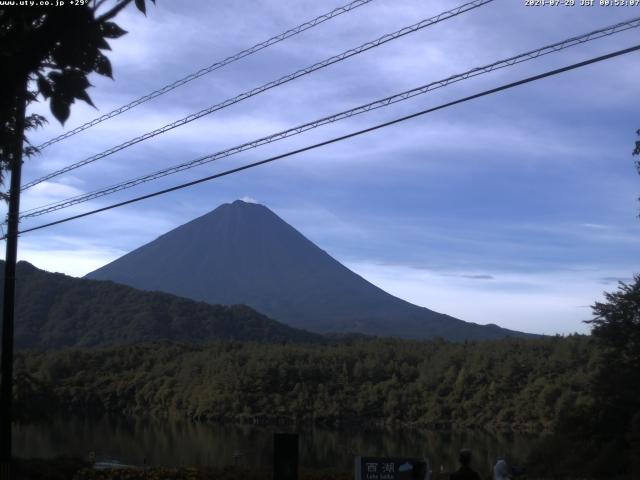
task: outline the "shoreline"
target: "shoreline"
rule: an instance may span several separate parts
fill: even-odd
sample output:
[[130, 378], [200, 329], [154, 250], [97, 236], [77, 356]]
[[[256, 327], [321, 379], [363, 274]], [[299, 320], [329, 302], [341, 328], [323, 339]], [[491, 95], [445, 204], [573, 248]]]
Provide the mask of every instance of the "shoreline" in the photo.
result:
[[[531, 425], [525, 426], [504, 424], [500, 425], [490, 424], [486, 425], [466, 424], [451, 422], [424, 423], [416, 422], [405, 422], [394, 420], [366, 417], [355, 419], [337, 419], [330, 421], [307, 419], [293, 419], [287, 416], [269, 415], [256, 415], [231, 418], [226, 417], [220, 418], [197, 417], [185, 415], [170, 414], [166, 415], [148, 415], [144, 416], [117, 412], [59, 412], [54, 415], [58, 418], [67, 420], [76, 419], [92, 422], [107, 420], [130, 422], [143, 422], [150, 423], [171, 421], [186, 422], [196, 425], [211, 426], [240, 427], [272, 427], [293, 428], [302, 431], [317, 428], [338, 432], [354, 430], [369, 432], [379, 432], [404, 429], [434, 432], [478, 432], [492, 434], [514, 434], [543, 436], [559, 433], [539, 425]], [[37, 418], [30, 420], [19, 419], [15, 424], [23, 426], [52, 424], [51, 415], [47, 418]]]

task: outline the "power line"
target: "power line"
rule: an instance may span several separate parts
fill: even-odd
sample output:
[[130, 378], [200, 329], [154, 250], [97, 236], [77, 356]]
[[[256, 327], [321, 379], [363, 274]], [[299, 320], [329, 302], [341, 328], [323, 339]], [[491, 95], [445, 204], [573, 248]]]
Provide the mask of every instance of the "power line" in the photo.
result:
[[374, 1], [375, 0], [356, 0], [348, 4], [344, 5], [275, 36], [208, 66], [160, 88], [129, 103], [66, 132], [37, 146], [40, 150], [77, 134], [102, 122], [175, 89], [205, 75], [264, 49], [323, 23], [331, 19]]
[[88, 193], [79, 195], [28, 210], [24, 212], [21, 218], [35, 217], [108, 195], [173, 174], [240, 153], [244, 151], [287, 138], [321, 126], [393, 104], [446, 86], [450, 84], [503, 68], [527, 61], [577, 45], [640, 26], [640, 16], [632, 19], [577, 36], [480, 67], [474, 68], [465, 72], [378, 100], [326, 117], [298, 126], [209, 155], [167, 168]]
[[495, 0], [474, 0], [455, 8], [444, 12], [392, 33], [383, 36], [312, 65], [250, 90], [162, 127], [129, 140], [121, 144], [27, 183], [22, 186], [22, 191], [55, 177], [108, 156], [143, 141], [178, 127], [247, 99], [268, 90], [309, 74], [323, 68], [382, 45], [440, 22], [457, 16], [491, 2]]
[[556, 75], [609, 59], [640, 50], [640, 44], [635, 46], [590, 59], [510, 83], [450, 102], [389, 121], [338, 137], [255, 162], [165, 189], [76, 215], [23, 230], [18, 233], [22, 234], [49, 227], [102, 212], [165, 194], [246, 170], [331, 144], [335, 143], [396, 124], [462, 103]]

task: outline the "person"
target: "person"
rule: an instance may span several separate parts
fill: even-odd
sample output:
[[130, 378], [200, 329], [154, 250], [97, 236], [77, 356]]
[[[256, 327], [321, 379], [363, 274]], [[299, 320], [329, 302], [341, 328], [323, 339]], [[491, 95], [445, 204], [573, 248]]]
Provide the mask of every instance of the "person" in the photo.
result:
[[426, 476], [427, 471], [427, 467], [426, 463], [422, 462], [418, 462], [413, 465], [412, 474], [412, 479], [415, 480], [424, 480]]
[[470, 467], [472, 456], [471, 450], [465, 448], [461, 450], [459, 456], [460, 468], [455, 472], [450, 475], [450, 480], [480, 480], [479, 474]]
[[412, 475], [412, 479], [419, 480], [431, 480], [431, 473], [432, 473], [429, 460], [425, 458], [423, 462], [418, 462], [413, 464]]
[[496, 463], [493, 469], [493, 480], [510, 480], [509, 472], [509, 468], [507, 463], [503, 455], [498, 455]]

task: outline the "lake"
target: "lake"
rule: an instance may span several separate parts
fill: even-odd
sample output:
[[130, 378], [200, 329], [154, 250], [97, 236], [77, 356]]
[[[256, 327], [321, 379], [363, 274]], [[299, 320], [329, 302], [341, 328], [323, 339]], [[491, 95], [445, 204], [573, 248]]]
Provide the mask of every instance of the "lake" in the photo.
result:
[[[102, 461], [114, 460], [131, 465], [175, 466], [221, 466], [235, 463], [248, 466], [270, 466], [272, 457], [272, 436], [274, 432], [291, 432], [293, 428], [194, 423], [186, 420], [146, 420], [103, 417], [99, 419], [73, 418], [57, 418], [46, 424], [14, 425], [14, 452], [16, 456], [49, 458], [61, 455], [68, 455], [89, 458], [89, 452], [95, 452], [96, 459]], [[474, 464], [481, 470], [487, 470], [499, 454], [505, 454], [512, 465], [522, 464], [538, 437], [530, 434], [495, 434], [482, 431], [453, 432], [392, 429], [365, 431], [361, 429], [335, 430], [309, 427], [296, 430], [300, 435], [300, 465], [312, 468], [331, 467], [345, 469], [352, 469], [354, 456], [404, 456], [429, 458], [435, 470], [442, 466], [446, 472], [456, 467], [459, 448], [466, 447], [473, 449]]]

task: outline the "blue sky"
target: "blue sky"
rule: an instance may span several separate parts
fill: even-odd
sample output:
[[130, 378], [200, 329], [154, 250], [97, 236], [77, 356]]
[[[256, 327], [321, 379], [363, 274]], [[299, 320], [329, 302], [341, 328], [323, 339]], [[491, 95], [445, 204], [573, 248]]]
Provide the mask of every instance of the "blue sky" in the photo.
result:
[[[81, 276], [224, 202], [244, 197], [265, 204], [326, 251], [364, 277], [397, 296], [465, 320], [542, 333], [586, 332], [591, 303], [640, 270], [639, 180], [631, 154], [638, 120], [640, 53], [630, 55], [444, 110], [415, 120], [173, 194], [21, 236], [19, 257], [45, 269]], [[488, 5], [390, 43], [253, 98], [29, 190], [23, 197], [23, 209], [62, 199], [225, 148], [509, 56], [640, 15], [640, 7], [526, 7], [521, 0], [498, 0]], [[338, 1], [227, 0], [178, 2], [159, 0], [145, 18], [132, 8], [118, 19], [129, 34], [111, 43], [115, 81], [95, 76], [91, 95], [99, 111], [78, 103], [64, 128], [52, 120], [46, 128], [30, 136], [36, 144], [163, 85], [342, 4]], [[454, 1], [376, 0], [369, 4], [189, 84], [50, 148], [24, 165], [25, 182], [298, 69], [463, 3]], [[411, 100], [87, 204], [24, 222], [27, 227], [277, 154], [531, 75], [639, 43], [640, 32], [636, 29], [454, 85]], [[36, 105], [34, 111], [47, 112], [46, 105]]]

